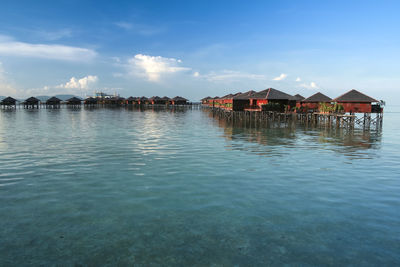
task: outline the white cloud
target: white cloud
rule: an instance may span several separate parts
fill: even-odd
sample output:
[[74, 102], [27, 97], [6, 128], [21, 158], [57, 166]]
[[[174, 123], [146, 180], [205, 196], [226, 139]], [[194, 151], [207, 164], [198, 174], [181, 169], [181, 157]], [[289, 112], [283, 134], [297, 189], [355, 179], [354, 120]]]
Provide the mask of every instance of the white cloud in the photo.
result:
[[80, 79], [73, 77], [67, 83], [56, 86], [56, 88], [75, 89], [87, 90], [93, 87], [93, 85], [97, 83], [98, 79], [98, 77], [96, 76], [89, 75]]
[[194, 72], [193, 75], [195, 77], [199, 77], [200, 75], [200, 73], [198, 72]]
[[41, 44], [34, 44], [16, 41], [11, 38], [7, 36], [0, 36], [0, 55], [9, 56], [15, 56], [28, 57], [50, 59], [56, 60], [73, 61], [88, 61], [93, 59], [98, 54], [93, 50], [85, 48], [61, 45], [53, 44], [55, 45]]
[[264, 80], [265, 76], [264, 75], [254, 74], [236, 71], [230, 70], [224, 70], [221, 72], [212, 72], [203, 76], [206, 80], [213, 82], [226, 81], [238, 81], [247, 79], [254, 80]]
[[299, 78], [298, 76], [295, 81], [298, 82], [302, 81], [301, 80], [300, 76]]
[[36, 88], [25, 90], [25, 95], [33, 96], [42, 95], [70, 94], [80, 96], [84, 96], [90, 94], [94, 90], [98, 80], [98, 76], [89, 75], [79, 79], [73, 77], [68, 81], [64, 84], [62, 84], [55, 86], [51, 86], [47, 85], [41, 88]]
[[155, 82], [159, 81], [162, 75], [170, 74], [190, 70], [190, 68], [182, 67], [177, 66], [183, 62], [178, 59], [170, 58], [166, 58], [159, 56], [153, 56], [138, 54], [132, 58], [128, 60], [129, 65], [130, 73], [134, 75], [144, 77], [150, 81]]
[[304, 83], [299, 86], [309, 89], [319, 89], [319, 86], [314, 82], [312, 82], [309, 84]]
[[279, 76], [272, 79], [275, 81], [279, 81], [284, 80], [287, 76], [288, 75], [283, 73]]

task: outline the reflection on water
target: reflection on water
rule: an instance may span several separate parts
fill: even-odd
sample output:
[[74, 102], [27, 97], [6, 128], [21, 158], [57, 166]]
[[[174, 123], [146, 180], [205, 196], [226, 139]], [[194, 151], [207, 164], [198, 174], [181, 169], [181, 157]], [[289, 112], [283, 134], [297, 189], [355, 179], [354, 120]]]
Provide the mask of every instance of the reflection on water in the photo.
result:
[[[345, 155], [352, 159], [371, 158], [376, 154], [368, 150], [375, 150], [380, 148], [382, 132], [380, 130], [370, 129], [369, 130], [344, 128], [328, 127], [321, 126], [317, 127], [309, 126], [299, 123], [277, 124], [264, 125], [256, 127], [246, 125], [242, 122], [233, 122], [213, 117], [211, 113], [207, 113], [212, 120], [213, 124], [223, 129], [225, 138], [231, 141], [230, 146], [231, 150], [244, 150], [250, 152], [255, 152], [261, 155], [274, 156], [290, 152], [281, 148], [287, 148], [297, 150], [304, 148], [322, 148], [325, 150], [331, 150]], [[245, 142], [256, 143], [256, 146], [246, 144]]]
[[270, 265], [339, 266], [355, 265], [399, 266], [400, 222], [400, 181], [399, 177], [400, 143], [395, 116], [382, 133], [340, 129], [306, 128], [299, 125], [288, 125], [280, 127], [251, 128], [228, 125], [199, 110], [144, 110], [119, 108], [111, 109], [62, 109], [56, 110], [17, 110], [0, 112], [0, 266], [97, 266], [101, 265], [140, 266], [262, 266]]

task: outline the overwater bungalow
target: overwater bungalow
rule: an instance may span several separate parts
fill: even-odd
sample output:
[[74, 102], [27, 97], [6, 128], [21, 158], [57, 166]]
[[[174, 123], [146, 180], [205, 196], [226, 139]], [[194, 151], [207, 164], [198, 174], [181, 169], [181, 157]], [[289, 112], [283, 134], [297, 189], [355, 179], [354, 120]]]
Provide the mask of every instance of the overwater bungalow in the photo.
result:
[[239, 95], [243, 93], [239, 92], [234, 94], [229, 94], [222, 97], [217, 100], [219, 107], [228, 110], [232, 110], [233, 108], [233, 101], [234, 97], [238, 96]]
[[98, 101], [98, 99], [97, 98], [89, 97], [90, 98], [86, 98], [84, 101], [84, 105], [89, 106], [93, 106], [97, 105]]
[[147, 97], [143, 96], [138, 99], [138, 104], [142, 105], [149, 104], [150, 102], [150, 101]]
[[165, 96], [160, 99], [165, 102], [163, 103], [165, 104], [170, 104], [172, 101], [172, 99], [166, 96]]
[[208, 98], [207, 104], [208, 102], [208, 106], [213, 107], [215, 106], [215, 101], [220, 98], [217, 96], [213, 97], [212, 96], [209, 100]]
[[133, 105], [137, 103], [137, 97], [129, 96], [131, 97], [129, 97], [125, 100], [125, 104], [128, 105]]
[[186, 105], [188, 100], [187, 99], [180, 96], [177, 96], [171, 99], [171, 104], [174, 105]]
[[382, 108], [378, 105], [372, 105], [372, 103], [378, 103], [379, 101], [360, 92], [354, 89], [353, 89], [331, 101], [342, 105], [344, 109], [344, 112], [355, 113], [382, 113]]
[[210, 99], [212, 99], [212, 97], [210, 96], [208, 96], [200, 100], [203, 105], [207, 105]]
[[151, 104], [154, 105], [165, 105], [166, 103], [166, 101], [164, 99], [157, 96], [154, 96], [149, 99]]
[[59, 98], [55, 97], [52, 97], [48, 99], [45, 103], [46, 107], [57, 108], [59, 108], [61, 103], [61, 100]]
[[40, 100], [38, 98], [32, 97], [30, 97], [24, 101], [23, 104], [24, 108], [39, 108], [39, 106]]
[[12, 108], [12, 107], [16, 108], [16, 104], [17, 100], [11, 97], [7, 97], [3, 99], [0, 103], [0, 105], [4, 108]]
[[300, 102], [306, 98], [302, 96], [303, 95], [297, 94], [295, 95], [294, 96], [294, 97], [296, 101], [297, 102], [295, 103]]
[[318, 111], [321, 103], [330, 104], [332, 100], [331, 98], [319, 92], [316, 93], [309, 97], [300, 101], [300, 102], [295, 105], [300, 108], [301, 107], [305, 108], [311, 111]]
[[269, 88], [252, 95], [250, 101], [250, 108], [253, 109], [257, 109], [261, 110], [262, 106], [264, 106], [268, 104], [273, 103], [280, 106], [283, 112], [283, 110], [285, 105], [292, 106], [294, 106], [296, 101], [294, 97], [293, 96], [273, 88]]
[[107, 104], [113, 106], [120, 106], [124, 104], [125, 102], [125, 98], [118, 96], [113, 96], [113, 97], [105, 99], [105, 104]]
[[77, 107], [81, 106], [82, 101], [81, 99], [76, 97], [73, 97], [66, 100], [67, 107], [68, 106], [73, 107]]
[[233, 97], [232, 108], [233, 111], [242, 111], [245, 109], [247, 109], [251, 107], [250, 101], [253, 95], [257, 93], [256, 91], [250, 90], [251, 91], [246, 91], [248, 92], [238, 94]]

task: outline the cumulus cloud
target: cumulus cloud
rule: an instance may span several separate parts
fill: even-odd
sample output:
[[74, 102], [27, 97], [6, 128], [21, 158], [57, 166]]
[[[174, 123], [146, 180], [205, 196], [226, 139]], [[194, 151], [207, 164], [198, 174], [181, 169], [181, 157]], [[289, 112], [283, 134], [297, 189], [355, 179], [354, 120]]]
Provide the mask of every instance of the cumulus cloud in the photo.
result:
[[154, 56], [138, 54], [132, 58], [128, 61], [131, 74], [144, 77], [148, 80], [154, 82], [159, 82], [162, 75], [163, 75], [181, 72], [191, 70], [190, 68], [182, 67], [178, 66], [183, 62], [181, 60], [173, 58], [167, 58], [159, 56]]
[[97, 53], [93, 50], [85, 48], [69, 46], [53, 44], [52, 45], [44, 44], [35, 44], [23, 42], [18, 42], [7, 36], [0, 36], [0, 55], [9, 56], [16, 56], [38, 58], [58, 60], [69, 61], [87, 61], [91, 60], [96, 57]]
[[272, 79], [275, 81], [279, 81], [284, 80], [287, 76], [288, 75], [283, 73], [279, 76]]
[[249, 73], [230, 70], [224, 70], [220, 72], [211, 72], [208, 74], [201, 76], [203, 77], [207, 80], [211, 82], [231, 81], [250, 80], [264, 80], [265, 76], [264, 75], [254, 74]]
[[309, 83], [311, 84], [304, 83], [299, 86], [309, 89], [319, 89], [319, 86], [314, 82]]
[[40, 88], [34, 88], [25, 90], [25, 95], [47, 95], [66, 94], [70, 94], [79, 96], [83, 96], [91, 93], [97, 84], [98, 80], [98, 77], [93, 75], [89, 75], [79, 79], [74, 77], [73, 77], [68, 81], [66, 83], [54, 86], [50, 85], [45, 86]]
[[295, 81], [297, 82], [301, 82], [301, 78], [299, 77], [297, 77]]
[[73, 77], [67, 82], [64, 84], [57, 85], [56, 88], [75, 89], [87, 90], [91, 88], [93, 85], [97, 83], [98, 79], [98, 77], [97, 76], [89, 75], [80, 79]]

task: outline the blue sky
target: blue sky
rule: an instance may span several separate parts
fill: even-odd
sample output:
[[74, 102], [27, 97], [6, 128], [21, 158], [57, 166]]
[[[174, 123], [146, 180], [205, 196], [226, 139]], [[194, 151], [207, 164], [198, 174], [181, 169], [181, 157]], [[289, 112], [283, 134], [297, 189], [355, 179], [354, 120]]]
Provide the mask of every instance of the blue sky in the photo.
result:
[[271, 87], [294, 94], [298, 93], [307, 96], [320, 91], [333, 98], [353, 88], [390, 103], [400, 99], [400, 3], [396, 1], [138, 1], [70, 1], [2, 1], [0, 12], [0, 95], [10, 95], [20, 97], [69, 93], [81, 96], [92, 95], [94, 90], [119, 93], [123, 96], [181, 95], [195, 101], [207, 95], [216, 96], [238, 91], [259, 90]]

